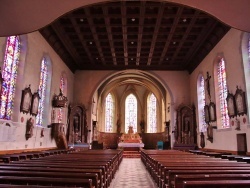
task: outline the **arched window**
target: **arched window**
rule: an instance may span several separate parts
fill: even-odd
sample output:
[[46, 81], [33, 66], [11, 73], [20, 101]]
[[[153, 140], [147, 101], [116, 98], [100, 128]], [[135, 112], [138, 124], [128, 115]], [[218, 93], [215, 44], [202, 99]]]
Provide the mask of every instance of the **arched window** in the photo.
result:
[[218, 84], [218, 89], [219, 93], [217, 95], [219, 100], [220, 120], [223, 129], [224, 128], [228, 128], [229, 126], [229, 118], [228, 114], [226, 98], [228, 94], [227, 88], [226, 73], [225, 62], [223, 58], [220, 58], [220, 59], [217, 65], [217, 75], [218, 81], [217, 86]]
[[[67, 93], [66, 86], [66, 79], [64, 75], [62, 74], [60, 78], [60, 89], [62, 92], [65, 97]], [[58, 121], [59, 123], [63, 122], [64, 118], [65, 118], [64, 115], [65, 117], [65, 112], [64, 108], [59, 108], [58, 115]]]
[[[246, 101], [247, 107], [247, 111], [249, 112], [250, 110], [250, 76], [250, 33], [245, 32], [242, 37], [241, 47], [242, 53], [242, 58], [243, 62], [245, 83], [246, 95], [247, 100]], [[250, 113], [249, 113], [247, 113], [248, 119], [248, 123], [250, 119]], [[241, 85], [242, 89], [244, 89], [244, 87], [245, 86]]]
[[125, 102], [125, 131], [128, 131], [129, 130], [129, 126], [132, 126], [133, 127], [133, 131], [136, 132], [137, 132], [137, 101], [136, 97], [132, 94], [129, 94], [126, 99]]
[[148, 132], [151, 133], [156, 133], [157, 131], [157, 103], [155, 95], [152, 92], [148, 97], [148, 102], [147, 100], [148, 107], [147, 111], [148, 109], [147, 115], [148, 119], [147, 123], [148, 125]]
[[105, 106], [105, 132], [113, 132], [114, 118], [114, 101], [113, 97], [110, 92], [106, 97]]
[[17, 36], [11, 36], [7, 38], [7, 45], [6, 45], [4, 61], [2, 75], [4, 80], [3, 82], [1, 94], [1, 95], [0, 118], [10, 120], [12, 115], [13, 107], [14, 97], [16, 82], [20, 52], [20, 38]]
[[38, 115], [36, 117], [36, 125], [42, 126], [43, 121], [44, 109], [46, 93], [48, 76], [48, 66], [46, 58], [44, 58], [42, 59], [41, 68], [40, 78], [39, 89], [39, 95], [40, 97], [38, 111]]
[[206, 132], [206, 129], [205, 114], [204, 108], [205, 104], [205, 81], [203, 76], [201, 75], [199, 75], [197, 82], [197, 89], [198, 103], [198, 107], [199, 123], [199, 131], [202, 132]]

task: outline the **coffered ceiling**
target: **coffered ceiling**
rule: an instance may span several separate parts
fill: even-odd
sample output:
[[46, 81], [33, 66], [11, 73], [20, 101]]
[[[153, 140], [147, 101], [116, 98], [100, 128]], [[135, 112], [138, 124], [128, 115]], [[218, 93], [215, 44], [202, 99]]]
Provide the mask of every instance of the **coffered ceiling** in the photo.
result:
[[93, 5], [81, 7], [67, 13], [60, 17], [55, 21], [39, 30], [43, 36], [73, 72], [77, 70], [120, 70], [129, 69], [152, 70], [185, 70], [192, 72], [203, 59], [228, 31], [230, 27], [222, 23], [213, 17], [199, 10], [182, 5], [173, 3], [156, 1], [116, 1], [114, 2], [101, 3]]

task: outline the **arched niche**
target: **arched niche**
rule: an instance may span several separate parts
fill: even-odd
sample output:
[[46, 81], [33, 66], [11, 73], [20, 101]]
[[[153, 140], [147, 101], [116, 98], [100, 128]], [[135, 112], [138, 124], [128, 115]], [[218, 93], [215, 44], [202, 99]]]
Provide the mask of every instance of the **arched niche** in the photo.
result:
[[87, 143], [88, 130], [86, 114], [86, 109], [84, 105], [80, 105], [77, 104], [73, 105], [69, 105], [68, 110], [68, 123], [67, 138], [68, 144], [74, 144], [78, 143], [79, 144], [83, 143]]

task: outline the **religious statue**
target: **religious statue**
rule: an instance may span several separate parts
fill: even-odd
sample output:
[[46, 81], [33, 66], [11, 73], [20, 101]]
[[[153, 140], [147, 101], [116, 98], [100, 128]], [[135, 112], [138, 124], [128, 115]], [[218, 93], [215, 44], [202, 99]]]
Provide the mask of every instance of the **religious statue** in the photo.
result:
[[32, 118], [31, 118], [27, 121], [26, 128], [26, 132], [25, 137], [26, 135], [26, 140], [27, 140], [33, 136], [33, 129], [34, 127]]
[[134, 133], [133, 126], [129, 126], [128, 129], [129, 127], [128, 133], [133, 134]]
[[210, 87], [210, 82], [211, 76], [209, 76], [209, 72], [207, 72], [206, 85], [207, 90], [210, 101], [211, 101]]
[[144, 133], [145, 131], [145, 121], [143, 119], [140, 123], [141, 131], [141, 133]]
[[119, 118], [117, 121], [117, 133], [120, 133], [121, 131], [121, 122]]
[[189, 143], [190, 131], [190, 123], [188, 118], [185, 118], [184, 120], [183, 131], [184, 143], [188, 144]]

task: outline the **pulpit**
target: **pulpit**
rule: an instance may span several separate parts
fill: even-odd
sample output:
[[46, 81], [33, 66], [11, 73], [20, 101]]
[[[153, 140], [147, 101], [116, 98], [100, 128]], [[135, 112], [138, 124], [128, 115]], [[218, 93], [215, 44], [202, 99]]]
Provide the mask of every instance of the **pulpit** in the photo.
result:
[[125, 150], [134, 151], [139, 151], [141, 147], [142, 148], [144, 147], [144, 143], [142, 143], [142, 141], [141, 137], [138, 133], [134, 133], [133, 131], [133, 127], [131, 126], [129, 126], [129, 130], [128, 133], [126, 133], [122, 134], [120, 138], [119, 139], [118, 147], [121, 148]]

